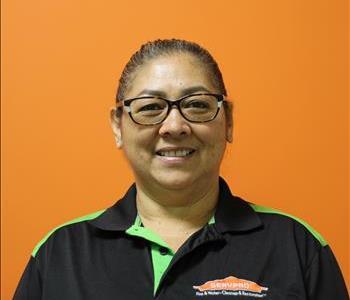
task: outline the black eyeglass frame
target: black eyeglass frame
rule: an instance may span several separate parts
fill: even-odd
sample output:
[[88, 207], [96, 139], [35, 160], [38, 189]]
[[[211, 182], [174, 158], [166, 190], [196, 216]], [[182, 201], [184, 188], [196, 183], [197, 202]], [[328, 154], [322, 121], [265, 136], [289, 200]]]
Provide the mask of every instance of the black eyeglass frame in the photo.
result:
[[[223, 103], [228, 101], [224, 100], [224, 95], [211, 93], [195, 93], [197, 94], [192, 94], [184, 96], [179, 99], [173, 101], [159, 96], [143, 96], [122, 100], [117, 103], [117, 109], [120, 108], [125, 107], [126, 112], [127, 112], [134, 123], [141, 125], [148, 126], [160, 124], [167, 118], [172, 108], [175, 106], [178, 110], [183, 118], [188, 121], [192, 123], [204, 123], [212, 121], [216, 118]], [[133, 101], [141, 99], [151, 99], [149, 98], [165, 100], [168, 106], [166, 115], [163, 119], [155, 123], [150, 124], [146, 124], [138, 123], [132, 116], [130, 106]], [[182, 111], [180, 107], [181, 102], [186, 99], [190, 97], [197, 96], [214, 96], [217, 100], [217, 110], [215, 114], [211, 119], [204, 121], [193, 121], [186, 118]]]

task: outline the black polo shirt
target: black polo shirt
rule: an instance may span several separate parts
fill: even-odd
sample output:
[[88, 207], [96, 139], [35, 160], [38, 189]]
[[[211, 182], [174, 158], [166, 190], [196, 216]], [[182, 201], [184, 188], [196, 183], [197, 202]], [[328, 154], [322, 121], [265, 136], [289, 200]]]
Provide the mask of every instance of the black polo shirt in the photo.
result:
[[344, 300], [349, 298], [339, 267], [326, 241], [308, 225], [300, 220], [280, 212], [246, 202], [240, 198], [232, 195], [224, 180], [220, 178], [220, 189], [218, 205], [214, 216], [209, 223], [193, 235], [174, 253], [161, 238], [142, 226], [136, 210], [136, 186], [132, 186], [123, 198], [110, 208], [72, 221], [53, 230], [35, 248], [15, 293], [14, 299], [19, 300], [29, 299], [70, 300], [87, 299], [107, 300], [126, 299], [135, 300], [160, 299], [164, 300], [195, 299], [217, 300], [228, 299], [268, 299], [281, 300], [285, 299]]

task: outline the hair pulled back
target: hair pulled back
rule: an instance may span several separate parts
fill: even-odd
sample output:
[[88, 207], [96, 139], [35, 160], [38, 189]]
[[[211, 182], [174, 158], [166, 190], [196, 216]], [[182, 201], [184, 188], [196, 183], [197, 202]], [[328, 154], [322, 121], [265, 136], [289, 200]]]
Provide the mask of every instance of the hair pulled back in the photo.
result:
[[213, 81], [220, 93], [226, 96], [227, 94], [221, 72], [216, 61], [208, 51], [196, 43], [179, 39], [160, 39], [148, 42], [142, 45], [138, 51], [134, 53], [124, 68], [119, 81], [116, 98], [117, 101], [123, 100], [127, 89], [132, 82], [133, 75], [138, 68], [150, 60], [159, 57], [179, 53], [186, 53], [191, 54], [200, 60], [207, 69], [209, 75], [212, 76]]

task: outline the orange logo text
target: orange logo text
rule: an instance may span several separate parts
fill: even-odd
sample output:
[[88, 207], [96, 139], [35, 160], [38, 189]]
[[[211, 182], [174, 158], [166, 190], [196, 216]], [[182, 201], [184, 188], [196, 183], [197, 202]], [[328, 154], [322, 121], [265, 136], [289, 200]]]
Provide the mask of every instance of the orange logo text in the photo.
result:
[[269, 289], [266, 287], [261, 286], [254, 282], [247, 280], [238, 278], [233, 276], [230, 276], [223, 279], [214, 280], [205, 282], [205, 283], [199, 286], [193, 286], [193, 288], [199, 290], [200, 292], [207, 291], [215, 291], [219, 290], [234, 291], [247, 291], [251, 292], [260, 293], [263, 291], [267, 291]]

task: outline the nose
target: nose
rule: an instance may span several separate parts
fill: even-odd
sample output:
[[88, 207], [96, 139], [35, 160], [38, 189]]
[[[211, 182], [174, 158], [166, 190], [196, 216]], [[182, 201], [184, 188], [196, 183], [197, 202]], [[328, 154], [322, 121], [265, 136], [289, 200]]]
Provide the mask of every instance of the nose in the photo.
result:
[[159, 129], [159, 134], [164, 137], [173, 137], [178, 138], [183, 136], [187, 136], [191, 134], [191, 128], [188, 122], [183, 117], [177, 108], [173, 106], [170, 111], [169, 114], [165, 120], [164, 120]]

